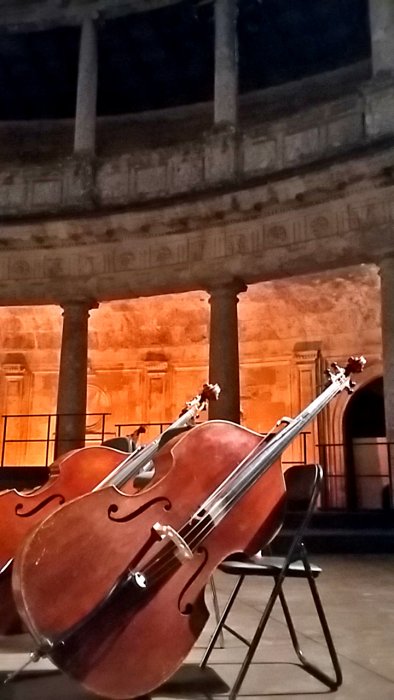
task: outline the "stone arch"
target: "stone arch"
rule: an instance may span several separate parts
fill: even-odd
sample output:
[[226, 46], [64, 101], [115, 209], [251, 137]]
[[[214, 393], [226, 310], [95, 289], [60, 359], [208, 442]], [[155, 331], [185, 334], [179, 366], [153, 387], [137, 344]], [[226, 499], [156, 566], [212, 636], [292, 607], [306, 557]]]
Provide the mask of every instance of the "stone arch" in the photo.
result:
[[375, 358], [370, 360], [363, 373], [355, 377], [356, 385], [353, 395], [344, 391], [331, 402], [323, 414], [319, 432], [320, 440], [320, 458], [325, 468], [326, 477], [325, 490], [325, 506], [337, 508], [348, 508], [348, 495], [349, 489], [347, 463], [348, 457], [345, 437], [344, 424], [346, 411], [353, 396], [372, 382], [382, 376], [382, 363], [380, 359]]
[[386, 437], [383, 384], [383, 376], [378, 376], [362, 386], [348, 402], [344, 413], [343, 426], [345, 449], [348, 493], [348, 507], [353, 508], [380, 508], [387, 505], [389, 498], [388, 457]]

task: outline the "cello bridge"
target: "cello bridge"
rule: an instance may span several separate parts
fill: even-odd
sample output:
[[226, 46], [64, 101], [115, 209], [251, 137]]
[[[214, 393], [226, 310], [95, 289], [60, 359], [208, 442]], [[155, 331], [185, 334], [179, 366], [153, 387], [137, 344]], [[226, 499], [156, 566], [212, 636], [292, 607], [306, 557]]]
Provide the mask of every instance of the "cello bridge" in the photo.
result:
[[193, 559], [193, 552], [185, 541], [173, 527], [169, 525], [162, 525], [158, 522], [153, 525], [153, 529], [157, 532], [161, 539], [165, 539], [166, 537], [172, 540], [172, 541], [177, 548], [182, 558], [187, 559]]

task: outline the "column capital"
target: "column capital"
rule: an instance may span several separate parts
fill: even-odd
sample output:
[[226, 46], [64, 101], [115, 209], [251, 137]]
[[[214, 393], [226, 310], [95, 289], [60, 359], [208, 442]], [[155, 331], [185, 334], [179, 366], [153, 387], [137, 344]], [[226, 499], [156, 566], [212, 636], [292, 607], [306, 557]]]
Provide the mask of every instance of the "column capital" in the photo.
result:
[[212, 297], [234, 297], [243, 292], [247, 291], [247, 286], [243, 280], [236, 278], [229, 281], [217, 282], [210, 284], [212, 285], [207, 286], [206, 290], [210, 295]]
[[97, 10], [87, 10], [82, 16], [81, 14], [80, 23], [82, 26], [84, 23], [88, 24], [92, 23], [93, 25], [97, 23], [97, 22], [100, 18], [100, 14], [99, 10], [95, 9]]
[[59, 305], [64, 309], [63, 314], [66, 310], [68, 311], [75, 310], [80, 311], [86, 309], [87, 313], [88, 312], [99, 307], [99, 302], [93, 298], [85, 297], [73, 297], [75, 298], [70, 298], [59, 300]]

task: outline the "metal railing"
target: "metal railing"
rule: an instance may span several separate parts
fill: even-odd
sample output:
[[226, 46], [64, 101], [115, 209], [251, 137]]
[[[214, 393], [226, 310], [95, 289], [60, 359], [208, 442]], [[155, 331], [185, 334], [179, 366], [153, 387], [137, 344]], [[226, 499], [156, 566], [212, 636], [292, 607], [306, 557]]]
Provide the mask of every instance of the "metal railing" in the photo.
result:
[[116, 435], [118, 437], [120, 437], [126, 433], [122, 430], [125, 428], [130, 428], [134, 429], [130, 432], [132, 433], [140, 427], [144, 427], [146, 429], [157, 427], [159, 428], [159, 433], [163, 432], [165, 428], [169, 427], [172, 424], [169, 422], [159, 422], [145, 423], [141, 421], [137, 423], [115, 423]]
[[[340, 493], [345, 501], [343, 509], [362, 510], [386, 508], [390, 508], [393, 491], [392, 473], [390, 467], [393, 456], [394, 443], [386, 440], [378, 443], [373, 440], [366, 440], [356, 447], [363, 448], [380, 446], [385, 448], [384, 469], [377, 455], [371, 457], [367, 469], [361, 467], [354, 455], [354, 445], [345, 443], [318, 443], [320, 458], [324, 473], [323, 487], [321, 501], [321, 509], [330, 509], [334, 499], [332, 493]], [[331, 468], [335, 459], [337, 449], [345, 463], [343, 473], [335, 474]], [[364, 454], [368, 453], [363, 449]]]
[[[55, 445], [59, 418], [61, 417], [82, 415], [77, 413], [51, 414], [6, 414], [2, 416], [3, 420], [2, 441], [0, 467], [5, 467], [7, 445], [15, 444], [28, 444], [38, 443], [44, 445], [44, 464], [40, 465], [47, 467], [52, 461], [52, 452], [51, 447]], [[43, 424], [45, 433], [43, 437], [14, 438], [8, 436], [11, 419], [25, 419], [30, 421], [33, 419], [44, 419]], [[97, 422], [101, 421], [99, 430], [90, 437], [88, 432], [85, 442], [103, 442], [106, 436], [105, 421], [109, 413], [101, 412], [84, 414], [87, 418], [97, 416]]]
[[[339, 509], [345, 510], [350, 507], [361, 508], [390, 508], [393, 491], [392, 475], [389, 466], [394, 458], [393, 448], [394, 442], [378, 443], [387, 450], [386, 469], [377, 471], [377, 464], [371, 462], [371, 468], [359, 473], [350, 452], [352, 444], [338, 443], [317, 443], [320, 459], [325, 475], [321, 500], [321, 509], [325, 510], [337, 507], [335, 494], [341, 493], [342, 503]], [[38, 466], [35, 462], [24, 459], [16, 465], [7, 465], [7, 448], [22, 443], [27, 445], [41, 444], [43, 458], [39, 457], [39, 467], [47, 468], [53, 460], [53, 449], [56, 439], [58, 423], [60, 415], [55, 413], [44, 413], [42, 414], [3, 414], [3, 421], [0, 466], [8, 469], [28, 468], [27, 464]], [[142, 426], [146, 429], [145, 441], [149, 441], [150, 437], [149, 433], [156, 435], [162, 432], [172, 424], [166, 421], [147, 423], [139, 422], [116, 423], [111, 431], [106, 430], [106, 419], [110, 414], [106, 412], [86, 414], [86, 418], [97, 417], [98, 429], [92, 434], [87, 433], [86, 442], [100, 444], [109, 437], [126, 435]], [[287, 465], [298, 463], [305, 464], [312, 460], [308, 456], [308, 431], [304, 431], [299, 435], [300, 441], [297, 449], [300, 455], [299, 459], [283, 459], [282, 464]], [[29, 421], [29, 428], [32, 432], [31, 421], [38, 420], [42, 423], [36, 432], [37, 437], [14, 437], [17, 427], [11, 425], [14, 420]], [[335, 474], [330, 467], [338, 450], [346, 464], [341, 474]], [[374, 445], [377, 443], [366, 441], [362, 446]], [[26, 424], [21, 432], [26, 432]], [[78, 415], [69, 413], [63, 416]], [[368, 506], [368, 499], [372, 501]]]
[[[115, 426], [117, 433], [117, 437], [120, 437], [125, 434], [124, 428], [131, 428], [132, 433], [140, 427], [143, 427], [148, 430], [152, 427], [158, 427], [161, 434], [165, 428], [169, 427], [172, 424], [168, 422], [161, 422], [145, 423], [140, 422], [136, 423], [116, 423]], [[311, 433], [308, 431], [302, 431], [299, 436], [301, 439], [301, 458], [298, 460], [283, 460], [282, 464], [286, 465], [293, 464], [308, 464], [307, 455], [307, 438]], [[268, 433], [261, 433], [261, 437], [265, 437]]]

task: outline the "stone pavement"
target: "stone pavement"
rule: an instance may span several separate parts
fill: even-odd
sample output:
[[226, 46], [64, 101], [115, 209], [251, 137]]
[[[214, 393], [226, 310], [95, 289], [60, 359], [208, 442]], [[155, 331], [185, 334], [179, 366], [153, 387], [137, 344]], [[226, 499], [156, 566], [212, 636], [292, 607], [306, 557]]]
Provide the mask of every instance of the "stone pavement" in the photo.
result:
[[[344, 679], [342, 687], [332, 694], [335, 700], [392, 700], [394, 696], [394, 555], [314, 555], [313, 560], [324, 568], [318, 581], [319, 589], [340, 658]], [[280, 608], [276, 606], [273, 612], [261, 644], [240, 692], [242, 698], [272, 700], [282, 697], [291, 700], [315, 700], [329, 693], [328, 689], [298, 666]], [[153, 694], [156, 700], [167, 698], [225, 698], [226, 687], [235, 678], [245, 647], [236, 639], [226, 634], [224, 648], [215, 650], [211, 655], [209, 672], [203, 674], [197, 667], [213, 626], [213, 615], [210, 621], [185, 663], [172, 680]], [[43, 672], [51, 667], [48, 662], [41, 662], [41, 670], [24, 676], [0, 691], [0, 700], [83, 700], [92, 696], [58, 672]], [[306, 655], [329, 670], [329, 665], [318, 620], [311, 605], [306, 581], [294, 579], [286, 583], [286, 592]], [[244, 635], [248, 634], [265, 601], [269, 585], [268, 581], [248, 580], [234, 610], [233, 620]], [[27, 635], [0, 640], [0, 672], [4, 672], [19, 665], [25, 657], [29, 641]], [[216, 579], [220, 600], [223, 604], [233, 580], [223, 574], [217, 574]], [[210, 603], [210, 592], [207, 588], [207, 599]]]

